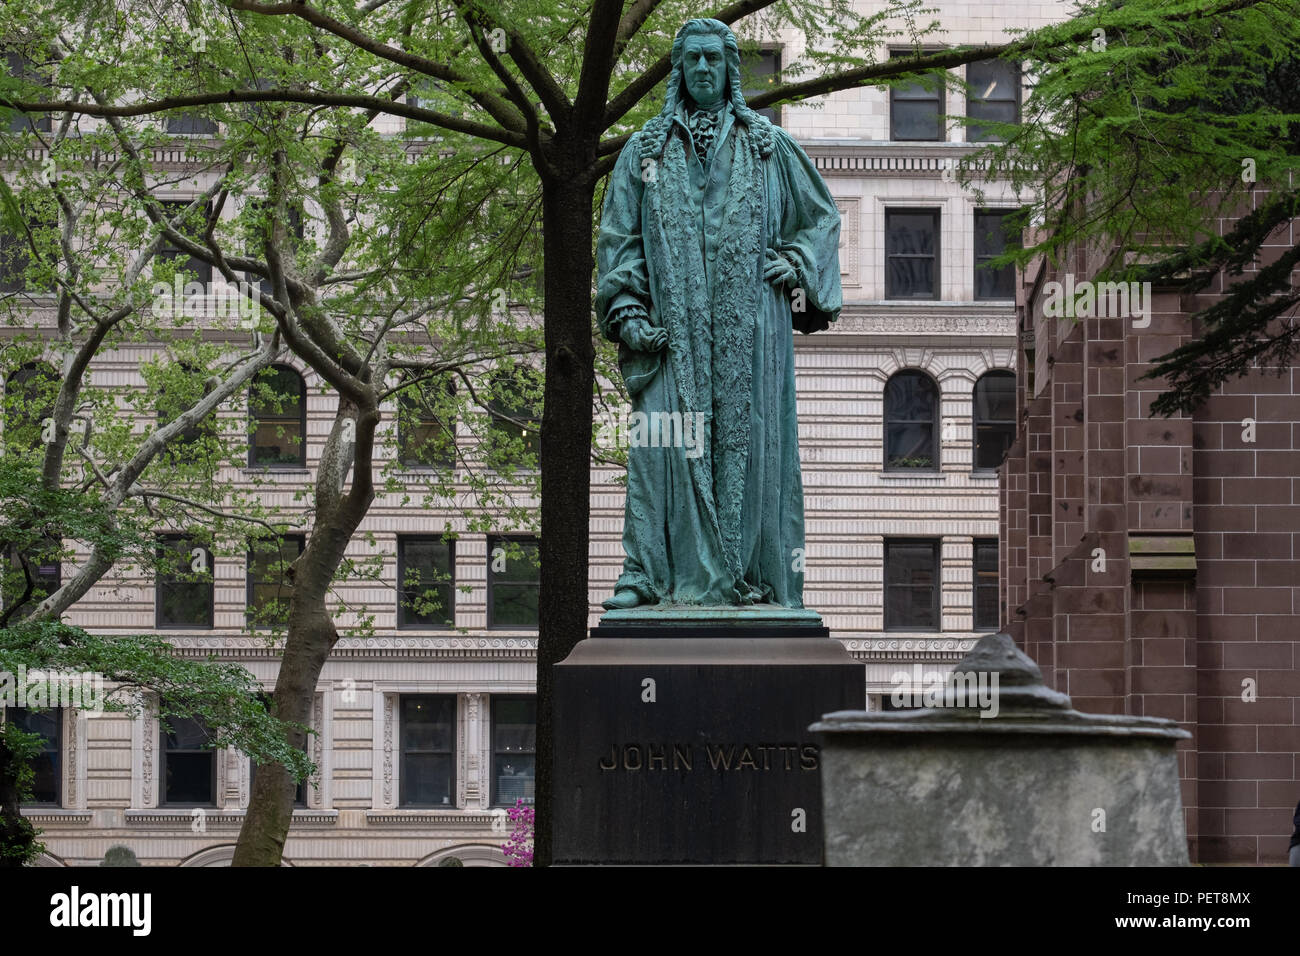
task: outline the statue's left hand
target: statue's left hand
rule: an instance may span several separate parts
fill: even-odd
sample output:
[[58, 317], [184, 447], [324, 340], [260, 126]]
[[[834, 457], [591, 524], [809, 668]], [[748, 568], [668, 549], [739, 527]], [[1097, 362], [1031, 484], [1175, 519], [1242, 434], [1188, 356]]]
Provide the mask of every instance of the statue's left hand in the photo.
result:
[[764, 279], [774, 284], [781, 284], [797, 280], [797, 273], [795, 267], [783, 256], [770, 248], [766, 250], [764, 273]]

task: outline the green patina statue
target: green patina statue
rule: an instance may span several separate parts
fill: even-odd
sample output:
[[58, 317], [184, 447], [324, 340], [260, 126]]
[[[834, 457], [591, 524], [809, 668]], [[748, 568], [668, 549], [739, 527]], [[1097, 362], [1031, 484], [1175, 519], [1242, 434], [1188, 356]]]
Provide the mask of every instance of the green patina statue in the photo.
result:
[[806, 333], [825, 329], [840, 313], [839, 216], [833, 199], [804, 151], [783, 131], [747, 107], [741, 90], [738, 45], [730, 28], [715, 19], [688, 20], [673, 41], [666, 105], [623, 149], [607, 191], [598, 242], [597, 316], [602, 334], [619, 344], [620, 367], [632, 402], [632, 416], [650, 424], [651, 440], [636, 440], [646, 429], [634, 430], [629, 450], [623, 571], [605, 608], [617, 610], [649, 605], [802, 607], [804, 519], [796, 417], [793, 329]]

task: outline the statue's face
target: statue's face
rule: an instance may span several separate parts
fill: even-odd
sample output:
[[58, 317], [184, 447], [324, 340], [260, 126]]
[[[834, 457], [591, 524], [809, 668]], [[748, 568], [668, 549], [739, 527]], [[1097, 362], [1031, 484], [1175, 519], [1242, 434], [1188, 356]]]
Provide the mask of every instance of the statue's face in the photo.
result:
[[688, 94], [697, 105], [706, 108], [715, 106], [723, 100], [726, 90], [726, 60], [722, 38], [715, 35], [695, 35], [687, 38], [683, 43], [682, 62], [683, 75]]

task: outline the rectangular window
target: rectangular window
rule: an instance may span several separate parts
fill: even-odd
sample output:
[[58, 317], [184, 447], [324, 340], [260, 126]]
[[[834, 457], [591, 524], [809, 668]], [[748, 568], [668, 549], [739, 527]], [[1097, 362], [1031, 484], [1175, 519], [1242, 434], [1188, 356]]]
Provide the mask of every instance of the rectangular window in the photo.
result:
[[161, 776], [162, 790], [160, 803], [164, 805], [203, 806], [215, 806], [216, 752], [210, 745], [212, 735], [202, 721], [192, 718], [166, 715], [165, 707], [162, 711], [160, 752], [162, 760]]
[[493, 536], [488, 538], [488, 627], [511, 628], [536, 628], [538, 624], [538, 606], [540, 588], [539, 547], [535, 538]]
[[[744, 80], [750, 84], [742, 91], [747, 98], [766, 91], [780, 83], [780, 50], [764, 49], [748, 54], [743, 54], [741, 67]], [[774, 107], [765, 107], [756, 111], [774, 124], [780, 125], [780, 111]]]
[[430, 467], [447, 469], [455, 466], [457, 460], [455, 430], [455, 388], [453, 380], [449, 376], [441, 380], [410, 387], [401, 393], [398, 402], [398, 460], [404, 466], [410, 468]]
[[491, 703], [492, 739], [493, 758], [491, 788], [493, 805], [515, 806], [519, 799], [526, 804], [534, 803], [535, 793], [536, 701], [536, 697], [493, 697]]
[[886, 630], [939, 630], [940, 617], [939, 544], [938, 540], [897, 540], [885, 542], [885, 615], [884, 626]]
[[156, 574], [156, 628], [212, 628], [214, 607], [213, 561], [211, 552], [197, 540], [183, 535], [170, 534], [159, 536], [157, 555], [159, 564]]
[[[1018, 64], [1004, 60], [987, 60], [970, 63], [967, 68], [967, 81], [970, 87], [967, 103], [967, 117], [972, 120], [981, 120], [1009, 123], [1019, 123], [1020, 77]], [[999, 142], [1004, 138], [984, 124], [972, 122], [967, 124], [967, 142]]]
[[44, 545], [23, 551], [10, 547], [6, 553], [3, 582], [0, 592], [3, 608], [6, 612], [15, 604], [19, 605], [7, 619], [11, 622], [16, 622], [36, 607], [38, 603], [57, 591], [61, 585], [61, 563], [56, 559], [62, 544], [60, 540], [48, 539]]
[[291, 564], [301, 555], [305, 545], [305, 537], [299, 533], [275, 538], [254, 539], [248, 554], [246, 577], [246, 600], [249, 623], [254, 627], [286, 626], [293, 585], [287, 573]]
[[5, 721], [28, 733], [41, 737], [40, 750], [32, 761], [35, 778], [32, 787], [32, 795], [23, 805], [61, 806], [61, 768], [62, 708], [54, 708], [39, 710], [12, 707], [2, 710]]
[[936, 299], [940, 298], [939, 279], [939, 210], [886, 210], [886, 299]]
[[[890, 98], [891, 141], [942, 141], [944, 97], [941, 75], [936, 74], [936, 81], [929, 83], [918, 81], [890, 86]], [[915, 56], [914, 51], [892, 51], [891, 58]]]
[[454, 543], [433, 537], [398, 536], [398, 593], [397, 622], [399, 628], [454, 628], [455, 605]]
[[975, 630], [997, 630], [999, 626], [998, 547], [998, 539], [974, 539], [974, 572], [973, 625]]
[[165, 116], [164, 121], [166, 132], [172, 134], [201, 135], [215, 135], [218, 131], [217, 123], [209, 118], [193, 112], [178, 112]]
[[454, 795], [454, 735], [456, 712], [456, 697], [452, 695], [430, 696], [405, 696], [400, 697], [400, 735], [401, 757], [400, 782], [400, 805], [410, 807], [451, 807]]
[[[212, 267], [209, 263], [189, 255], [165, 241], [157, 254], [158, 260], [176, 263], [176, 268], [190, 274], [185, 278], [185, 282], [196, 281], [205, 287], [211, 285], [212, 275]], [[178, 226], [177, 231], [189, 238], [200, 242], [204, 231], [204, 223], [211, 212], [210, 204], [205, 204], [202, 208], [196, 209], [189, 218]], [[173, 220], [188, 207], [189, 201], [164, 201], [159, 203], [162, 212], [169, 220]]]
[[1020, 243], [1019, 225], [1021, 220], [1018, 210], [976, 210], [974, 216], [974, 244], [975, 258], [974, 285], [975, 299], [1013, 299], [1015, 295], [1015, 266], [1010, 264], [994, 268], [987, 264], [1010, 248], [1018, 247]]
[[32, 263], [33, 241], [42, 254], [42, 261], [49, 262], [48, 256], [54, 254], [58, 225], [58, 216], [48, 207], [39, 207], [34, 203], [21, 200], [19, 206], [31, 235], [6, 228], [0, 232], [0, 292], [50, 293], [52, 284], [40, 279], [30, 279], [27, 270]]
[[[13, 78], [39, 85], [43, 89], [36, 96], [43, 99], [51, 96], [52, 92], [46, 80], [27, 58], [17, 51], [9, 51], [5, 53], [7, 73]], [[32, 131], [50, 133], [53, 127], [50, 114], [37, 114], [15, 113], [9, 119], [8, 132], [25, 132]]]

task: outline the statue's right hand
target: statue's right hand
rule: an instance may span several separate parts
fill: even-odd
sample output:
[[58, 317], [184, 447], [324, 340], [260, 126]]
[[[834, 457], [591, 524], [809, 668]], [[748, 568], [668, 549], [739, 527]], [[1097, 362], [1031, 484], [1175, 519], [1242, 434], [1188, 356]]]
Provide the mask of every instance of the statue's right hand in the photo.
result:
[[620, 339], [633, 350], [649, 352], [658, 351], [665, 347], [668, 341], [667, 330], [652, 327], [645, 318], [635, 317], [624, 321], [620, 331]]

